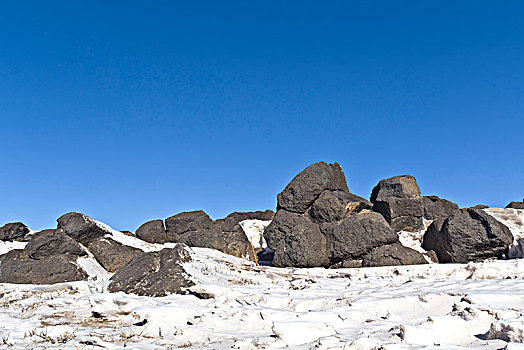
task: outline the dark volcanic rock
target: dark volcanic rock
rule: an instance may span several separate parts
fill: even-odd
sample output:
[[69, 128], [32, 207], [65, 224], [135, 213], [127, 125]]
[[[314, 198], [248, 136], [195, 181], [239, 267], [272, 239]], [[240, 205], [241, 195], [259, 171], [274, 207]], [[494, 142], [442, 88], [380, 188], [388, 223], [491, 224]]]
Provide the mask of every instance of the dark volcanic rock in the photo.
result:
[[490, 258], [501, 258], [508, 254], [508, 246], [513, 242], [513, 236], [507, 227], [482, 210], [481, 209], [465, 209], [457, 210], [445, 220], [440, 219], [433, 222], [424, 236], [422, 247], [427, 250], [434, 250], [436, 253], [440, 262], [445, 263], [465, 263], [471, 261], [478, 261]]
[[64, 215], [57, 219], [58, 224], [58, 228], [62, 229], [67, 235], [86, 246], [92, 241], [97, 238], [108, 234], [108, 232], [94, 222], [94, 220], [87, 216], [81, 213], [71, 212]]
[[447, 217], [458, 209], [458, 205], [437, 196], [428, 196], [420, 197], [420, 191], [418, 186], [414, 177], [407, 175], [403, 175], [380, 181], [373, 190], [371, 196], [371, 200], [373, 203], [373, 210], [383, 215], [395, 230], [396, 232], [403, 231], [417, 232], [425, 228], [423, 219], [432, 220], [443, 217]]
[[8, 223], [0, 228], [0, 240], [5, 241], [23, 241], [26, 235], [30, 232], [26, 225], [20, 222], [13, 223]]
[[251, 256], [251, 246], [243, 230], [239, 224], [235, 223], [235, 219], [231, 218], [227, 220], [218, 220], [214, 223], [204, 211], [195, 211], [181, 213], [166, 219], [167, 239], [168, 242], [182, 243], [192, 247], [199, 247], [215, 249], [227, 254], [233, 255], [239, 257]]
[[163, 220], [152, 220], [141, 225], [135, 232], [136, 237], [150, 243], [157, 243], [162, 244], [167, 241], [167, 235], [165, 230]]
[[401, 198], [415, 198], [420, 197], [420, 190], [414, 177], [409, 175], [402, 175], [386, 179], [381, 180], [373, 189], [371, 195], [371, 202], [382, 201], [392, 197]]
[[127, 246], [108, 237], [100, 237], [93, 240], [87, 247], [99, 263], [109, 272], [115, 272], [124, 266], [135, 257], [144, 253], [142, 250], [133, 247]]
[[81, 245], [67, 235], [60, 229], [51, 229], [34, 233], [25, 248], [26, 251], [29, 256], [34, 259], [39, 259], [55, 255], [67, 254], [79, 256], [87, 255], [87, 252], [83, 249]]
[[346, 217], [359, 212], [365, 209], [371, 209], [372, 203], [363, 198], [347, 192], [339, 190], [335, 191], [325, 190], [320, 195], [313, 203], [309, 211], [310, 216], [315, 222], [320, 223], [340, 220]]
[[389, 222], [394, 219], [402, 216], [423, 217], [424, 215], [424, 198], [403, 198], [391, 197], [383, 201], [379, 201], [375, 202], [373, 206], [373, 210], [383, 215]]
[[425, 226], [424, 221], [422, 217], [408, 216], [401, 216], [391, 220], [391, 226], [395, 232], [405, 231], [410, 232], [418, 232], [424, 230]]
[[486, 209], [490, 207], [486, 205], [478, 204], [480, 205], [476, 205], [469, 208], [473, 209]]
[[458, 205], [448, 200], [442, 199], [437, 196], [423, 196], [424, 210], [424, 217], [428, 220], [434, 220], [441, 217], [446, 218], [454, 212], [459, 209]]
[[342, 261], [359, 259], [366, 255], [374, 248], [384, 245], [398, 242], [398, 236], [386, 221], [383, 216], [377, 213], [369, 211], [364, 211], [360, 213], [352, 215], [338, 222], [326, 223], [321, 225], [322, 231], [326, 238], [327, 244], [327, 254], [332, 264]]
[[340, 190], [349, 192], [343, 171], [338, 163], [330, 164], [323, 162], [319, 162], [309, 166], [295, 177], [277, 197], [278, 204], [277, 209], [284, 209], [291, 212], [301, 213], [305, 213], [316, 198], [325, 190]]
[[364, 258], [362, 262], [362, 267], [392, 266], [405, 265], [411, 265], [426, 264], [428, 263], [422, 254], [410, 248], [406, 247], [399, 243], [393, 243], [395, 244], [385, 245], [375, 248], [368, 254]]
[[167, 240], [170, 242], [181, 242], [184, 238], [184, 234], [191, 232], [212, 230], [214, 228], [213, 221], [205, 212], [200, 210], [201, 211], [183, 212], [168, 218], [165, 221], [167, 236]]
[[524, 198], [522, 202], [510, 202], [506, 207], [506, 208], [519, 209], [524, 209]]
[[1, 257], [0, 274], [0, 283], [35, 284], [50, 284], [83, 280], [87, 279], [87, 274], [74, 263], [79, 256], [66, 254], [49, 256], [39, 259], [32, 259], [25, 250], [12, 250]]
[[190, 256], [183, 245], [181, 244], [172, 249], [164, 249], [158, 252], [151, 252], [142, 254], [136, 257], [132, 260], [124, 267], [119, 270], [111, 279], [108, 289], [111, 292], [115, 292], [122, 291], [126, 293], [131, 293], [148, 296], [165, 296], [172, 293], [185, 293], [186, 289], [194, 284], [189, 278], [181, 264], [190, 261]]
[[307, 216], [282, 210], [279, 210], [274, 219], [266, 229], [264, 235], [269, 247], [275, 251], [272, 265], [280, 267], [291, 267], [289, 266], [302, 267], [327, 266], [329, 262], [326, 253], [326, 241], [320, 230], [319, 225], [311, 221]]

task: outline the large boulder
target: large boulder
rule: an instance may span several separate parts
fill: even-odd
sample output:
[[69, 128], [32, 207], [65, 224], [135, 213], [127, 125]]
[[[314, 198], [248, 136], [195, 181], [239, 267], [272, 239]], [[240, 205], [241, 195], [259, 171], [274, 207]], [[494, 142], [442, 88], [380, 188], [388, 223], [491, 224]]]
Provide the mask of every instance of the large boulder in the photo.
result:
[[315, 222], [320, 223], [340, 220], [351, 215], [359, 212], [365, 209], [371, 209], [372, 203], [363, 198], [342, 190], [330, 191], [332, 190], [324, 190], [313, 203], [309, 211], [310, 216]]
[[76, 263], [77, 255], [66, 254], [47, 256], [40, 259], [33, 259], [28, 255], [26, 250], [12, 250], [0, 257], [0, 283], [35, 284], [50, 284], [75, 281], [86, 280], [88, 276]]
[[278, 206], [276, 210], [283, 209], [292, 212], [301, 213], [305, 213], [317, 197], [325, 190], [341, 190], [349, 193], [349, 191], [343, 171], [338, 163], [330, 164], [323, 162], [319, 162], [309, 166], [295, 177], [277, 197]]
[[180, 213], [165, 219], [167, 237], [167, 241], [176, 243], [185, 240], [185, 236], [189, 233], [212, 230], [214, 228], [213, 221], [204, 211], [200, 210], [198, 211], [186, 212]]
[[457, 210], [446, 219], [441, 218], [434, 221], [428, 229], [424, 236], [422, 247], [427, 250], [434, 250], [436, 253], [440, 262], [445, 263], [465, 263], [471, 261], [480, 261], [489, 258], [502, 258], [508, 254], [508, 247], [513, 241], [513, 235], [507, 227], [485, 212], [480, 209], [475, 209], [469, 208], [465, 209]]
[[274, 219], [266, 229], [264, 235], [268, 244], [275, 251], [272, 265], [279, 267], [306, 267], [327, 266], [329, 263], [326, 252], [326, 239], [320, 230], [320, 226], [305, 215], [289, 212], [285, 210], [279, 210]]
[[115, 292], [122, 291], [126, 293], [149, 296], [165, 296], [172, 293], [185, 293], [188, 287], [194, 285], [182, 265], [182, 264], [192, 260], [184, 245], [180, 244], [172, 249], [164, 249], [160, 251], [145, 253], [135, 257], [126, 265], [115, 273], [111, 279], [108, 288], [109, 292]]
[[109, 232], [100, 226], [91, 218], [83, 214], [74, 212], [70, 212], [61, 216], [61, 217], [57, 219], [58, 224], [57, 228], [62, 229], [67, 235], [86, 246], [92, 241], [97, 238], [105, 236]]
[[373, 249], [380, 246], [398, 242], [398, 236], [383, 217], [377, 213], [369, 211], [365, 211], [350, 216], [340, 221], [322, 224], [321, 229], [326, 239], [327, 254], [332, 265], [342, 261], [361, 259]]
[[35, 259], [39, 259], [55, 255], [68, 254], [75, 256], [84, 256], [88, 254], [81, 245], [67, 235], [60, 229], [48, 229], [35, 233], [26, 245], [25, 249], [29, 257]]
[[509, 203], [506, 207], [506, 208], [519, 209], [524, 209], [524, 198], [522, 202], [515, 202], [513, 201]]
[[144, 253], [142, 250], [122, 244], [109, 237], [100, 237], [91, 241], [87, 247], [101, 266], [109, 272], [115, 272], [124, 266], [135, 257]]
[[426, 264], [428, 263], [422, 254], [413, 249], [406, 247], [399, 243], [395, 243], [393, 244], [385, 245], [375, 248], [363, 258], [362, 265], [364, 267], [392, 266], [405, 265], [413, 265]]
[[402, 198], [416, 198], [420, 197], [420, 190], [414, 177], [410, 175], [401, 175], [381, 180], [373, 189], [371, 195], [371, 202], [383, 201], [391, 197]]
[[164, 226], [163, 220], [153, 220], [145, 223], [140, 226], [135, 232], [136, 237], [145, 241], [149, 243], [155, 243], [162, 244], [167, 241], [167, 235]]
[[417, 232], [425, 229], [424, 219], [431, 220], [435, 220], [438, 218], [445, 218], [458, 209], [458, 205], [437, 196], [420, 196], [420, 190], [414, 177], [409, 175], [401, 175], [380, 181], [373, 189], [370, 197], [373, 204], [373, 210], [384, 216], [396, 232], [402, 231]]
[[1, 227], [0, 228], [0, 240], [5, 241], [23, 241], [26, 236], [30, 231], [27, 226], [20, 222], [15, 222], [13, 223], [8, 223]]

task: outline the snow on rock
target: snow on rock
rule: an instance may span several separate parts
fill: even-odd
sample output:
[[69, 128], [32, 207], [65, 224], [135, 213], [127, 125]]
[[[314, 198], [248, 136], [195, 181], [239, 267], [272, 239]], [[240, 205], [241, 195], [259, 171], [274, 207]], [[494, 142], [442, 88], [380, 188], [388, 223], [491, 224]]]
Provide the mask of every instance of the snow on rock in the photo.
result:
[[247, 237], [253, 245], [255, 249], [260, 248], [265, 249], [267, 246], [266, 242], [263, 236], [264, 229], [271, 223], [271, 220], [261, 220], [251, 219], [249, 220], [245, 220], [240, 222], [240, 224], [245, 233]]
[[27, 244], [27, 242], [12, 241], [0, 241], [0, 255], [6, 254], [7, 253], [12, 250], [17, 249], [24, 249]]
[[513, 246], [510, 247], [509, 256], [511, 258], [524, 258], [524, 209], [500, 208], [486, 208], [488, 209], [483, 209], [485, 212], [492, 216], [497, 220], [507, 226], [513, 234], [514, 240]]
[[524, 317], [520, 317], [512, 320], [504, 321], [499, 321], [492, 323], [489, 332], [487, 336], [488, 339], [500, 339], [507, 342], [524, 343]]

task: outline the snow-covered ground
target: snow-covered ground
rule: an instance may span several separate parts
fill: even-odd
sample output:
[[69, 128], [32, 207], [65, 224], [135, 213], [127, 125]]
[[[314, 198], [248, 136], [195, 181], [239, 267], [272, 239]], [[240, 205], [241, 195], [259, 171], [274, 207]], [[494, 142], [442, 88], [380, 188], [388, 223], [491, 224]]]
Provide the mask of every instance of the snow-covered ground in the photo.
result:
[[[464, 348], [511, 349], [523, 348], [524, 328], [524, 260], [491, 261], [479, 263], [345, 269], [256, 267], [254, 263], [204, 248], [190, 248], [192, 260], [183, 266], [197, 283], [190, 290], [212, 298], [200, 299], [193, 295], [173, 295], [157, 298], [106, 292], [109, 277], [93, 258], [81, 258], [78, 262], [91, 276], [89, 281], [59, 284], [47, 286], [0, 284], [0, 347], [26, 348], [93, 349], [167, 349], [171, 348], [246, 349], [268, 348], [323, 349], [460, 349]], [[161, 250], [163, 245], [152, 245], [109, 229], [112, 237], [126, 244], [132, 244], [144, 250]], [[403, 239], [417, 248], [417, 235]], [[246, 228], [258, 225], [242, 225]]]

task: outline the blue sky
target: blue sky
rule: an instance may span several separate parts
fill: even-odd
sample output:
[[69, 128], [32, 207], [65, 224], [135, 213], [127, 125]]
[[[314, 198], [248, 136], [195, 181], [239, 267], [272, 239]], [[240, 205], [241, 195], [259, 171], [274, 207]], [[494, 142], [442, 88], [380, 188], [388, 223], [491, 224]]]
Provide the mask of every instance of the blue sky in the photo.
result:
[[330, 2], [236, 1], [147, 1], [1, 1], [0, 14], [0, 224], [21, 220], [34, 229], [56, 226], [55, 219], [67, 211], [80, 211], [122, 230], [134, 230], [146, 220], [167, 217], [181, 211], [203, 209], [216, 219], [231, 212], [276, 208], [276, 195], [304, 167], [320, 160], [342, 164], [351, 191], [366, 198], [380, 179], [401, 174], [415, 175], [423, 194], [435, 194], [464, 206], [482, 204], [501, 206], [524, 197], [524, 3], [517, 1], [334, 1]]

